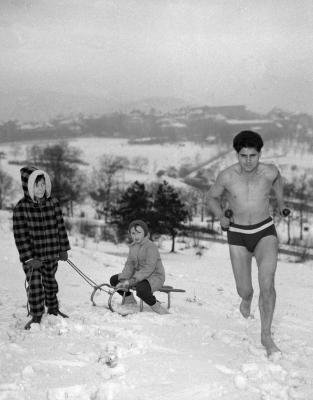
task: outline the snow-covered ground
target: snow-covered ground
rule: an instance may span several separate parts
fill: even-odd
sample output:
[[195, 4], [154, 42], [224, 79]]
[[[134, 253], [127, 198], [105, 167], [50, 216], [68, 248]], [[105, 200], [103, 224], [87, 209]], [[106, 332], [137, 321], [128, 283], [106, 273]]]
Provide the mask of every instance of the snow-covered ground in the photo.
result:
[[[130, 184], [137, 180], [146, 184], [153, 182], [158, 181], [157, 172], [166, 169], [171, 166], [178, 169], [184, 164], [197, 165], [205, 161], [219, 153], [216, 145], [202, 145], [191, 142], [182, 142], [173, 144], [139, 145], [130, 145], [127, 139], [117, 138], [98, 138], [87, 137], [67, 140], [69, 145], [81, 151], [81, 157], [88, 165], [79, 167], [90, 177], [94, 168], [98, 169], [100, 165], [100, 160], [104, 155], [112, 157], [125, 157], [132, 163], [135, 158], [141, 157], [147, 159], [147, 164], [142, 172], [131, 170], [124, 170], [120, 172], [117, 178], [121, 184]], [[8, 173], [14, 180], [16, 187], [15, 197], [11, 202], [13, 205], [22, 195], [20, 183], [20, 165], [10, 164], [12, 160], [19, 161], [27, 159], [27, 150], [34, 145], [52, 145], [60, 141], [55, 140], [39, 141], [16, 143], [5, 143], [0, 145], [0, 150], [6, 154], [6, 157], [0, 161], [0, 167]], [[183, 182], [167, 177], [166, 179], [169, 183], [182, 188], [187, 187]]]
[[[69, 319], [45, 315], [40, 326], [36, 325], [29, 331], [22, 329], [27, 320], [24, 277], [15, 247], [8, 213], [0, 212], [1, 274], [0, 299], [0, 345], [1, 349], [0, 384], [0, 400], [7, 400], [75, 400], [191, 400], [266, 400], [313, 399], [313, 348], [312, 339], [313, 323], [312, 304], [313, 282], [313, 263], [291, 263], [283, 259], [279, 261], [276, 281], [277, 301], [273, 325], [274, 339], [283, 352], [280, 358], [269, 360], [260, 344], [260, 321], [257, 303], [258, 288], [256, 270], [254, 265], [255, 296], [252, 307], [254, 319], [244, 320], [238, 311], [239, 299], [236, 293], [226, 245], [206, 242], [202, 256], [197, 256], [192, 244], [178, 242], [176, 255], [169, 253], [170, 243], [164, 240], [160, 249], [167, 273], [166, 284], [185, 289], [186, 293], [175, 293], [172, 298], [171, 315], [155, 315], [146, 305], [143, 313], [137, 313], [123, 317], [100, 306], [92, 307], [90, 300], [92, 289], [67, 263], [60, 263], [58, 274], [60, 308], [70, 315]], [[127, 253], [127, 246], [88, 241], [84, 248], [80, 239], [71, 237], [70, 259], [97, 283], [108, 282], [111, 275], [120, 271]], [[157, 297], [166, 305], [166, 294], [158, 293]], [[100, 304], [102, 294], [95, 299]]]
[[[190, 142], [181, 142], [173, 144], [137, 145], [139, 144], [130, 145], [127, 139], [115, 138], [107, 138], [87, 137], [68, 140], [69, 145], [81, 150], [82, 159], [89, 164], [88, 168], [97, 167], [101, 156], [105, 155], [127, 157], [130, 161], [137, 157], [143, 157], [148, 159], [147, 173], [155, 175], [158, 170], [172, 166], [178, 168], [184, 163], [189, 163], [196, 165], [211, 158], [218, 153], [217, 145], [203, 145]], [[9, 143], [0, 145], [0, 150], [6, 153], [7, 157], [1, 161], [4, 169], [14, 177], [19, 179], [19, 166], [8, 164], [8, 161], [13, 159], [20, 160], [24, 160], [26, 156], [26, 149], [31, 147], [36, 144], [45, 145], [51, 145], [59, 142], [48, 140], [47, 141], [35, 142]]]
[[172, 166], [178, 168], [184, 163], [190, 163], [196, 165], [214, 156], [218, 151], [216, 145], [208, 145], [198, 144], [191, 142], [185, 142], [148, 145], [129, 144], [127, 139], [97, 138], [80, 138], [69, 141], [70, 145], [81, 149], [84, 154], [84, 158], [90, 165], [94, 165], [103, 154], [114, 156], [120, 156], [125, 157], [131, 160], [136, 157], [144, 157], [148, 159], [148, 173], [155, 174], [158, 170]]
[[[194, 166], [198, 165], [218, 155], [221, 150], [217, 145], [206, 145], [189, 142], [183, 142], [162, 144], [148, 145], [129, 144], [127, 139], [115, 138], [105, 138], [87, 137], [68, 140], [69, 145], [81, 150], [83, 160], [88, 163], [87, 171], [94, 167], [98, 167], [99, 160], [101, 156], [105, 155], [127, 157], [130, 161], [137, 157], [143, 157], [148, 159], [148, 164], [146, 169], [146, 173], [155, 175], [159, 170], [173, 166], [179, 169], [182, 164], [189, 163]], [[307, 170], [312, 168], [312, 154], [304, 148], [298, 148], [294, 142], [288, 148], [284, 143], [274, 149], [266, 145], [262, 152], [262, 161], [268, 163], [274, 163], [286, 173], [289, 179], [289, 170], [291, 166], [295, 165], [302, 171]], [[3, 168], [16, 179], [19, 180], [19, 166], [13, 165], [8, 163], [9, 160], [24, 160], [26, 156], [26, 150], [39, 142], [10, 143], [5, 143], [0, 145], [0, 150], [6, 153], [6, 159], [0, 160]], [[214, 163], [218, 164], [219, 170], [237, 161], [235, 152], [231, 152]], [[40, 141], [41, 145], [51, 145], [59, 141], [54, 140]]]

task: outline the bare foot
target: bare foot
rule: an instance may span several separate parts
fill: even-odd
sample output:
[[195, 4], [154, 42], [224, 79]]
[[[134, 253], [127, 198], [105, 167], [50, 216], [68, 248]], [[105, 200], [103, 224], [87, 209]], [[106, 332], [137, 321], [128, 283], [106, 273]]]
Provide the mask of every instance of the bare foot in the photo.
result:
[[243, 317], [247, 319], [250, 315], [251, 305], [252, 299], [250, 300], [242, 300], [239, 308], [241, 313], [243, 316]]
[[281, 351], [276, 345], [271, 337], [272, 336], [265, 336], [261, 338], [261, 342], [264, 347], [265, 347], [267, 354], [268, 357], [272, 356], [275, 353], [281, 353]]

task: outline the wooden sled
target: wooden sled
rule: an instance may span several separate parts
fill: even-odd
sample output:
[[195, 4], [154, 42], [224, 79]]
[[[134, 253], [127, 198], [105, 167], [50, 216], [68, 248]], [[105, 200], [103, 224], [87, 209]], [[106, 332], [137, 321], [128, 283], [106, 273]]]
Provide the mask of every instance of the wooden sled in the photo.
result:
[[[157, 291], [167, 293], [168, 299], [167, 304], [167, 308], [170, 309], [171, 305], [171, 293], [175, 292], [179, 292], [181, 293], [186, 291], [184, 289], [180, 289], [174, 288], [171, 286], [165, 285]], [[144, 300], [140, 299], [140, 312], [144, 311], [143, 310], [143, 301]], [[126, 291], [123, 296], [122, 304], [124, 304]], [[130, 288], [130, 290], [135, 290], [135, 288]]]

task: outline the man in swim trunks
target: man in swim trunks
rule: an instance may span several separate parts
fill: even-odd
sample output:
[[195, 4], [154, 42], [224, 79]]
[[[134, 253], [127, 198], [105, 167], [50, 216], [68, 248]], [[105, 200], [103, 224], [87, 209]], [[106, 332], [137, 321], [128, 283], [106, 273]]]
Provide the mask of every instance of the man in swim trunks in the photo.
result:
[[[272, 188], [275, 193], [279, 210], [282, 214], [284, 209], [282, 177], [274, 164], [264, 164], [259, 162], [263, 145], [263, 140], [259, 134], [251, 131], [242, 131], [233, 138], [233, 146], [237, 153], [238, 162], [223, 170], [218, 176], [214, 185], [210, 188], [208, 200], [210, 208], [219, 219], [222, 229], [227, 230], [230, 255], [237, 291], [242, 300], [240, 306], [240, 312], [245, 318], [249, 318], [253, 292], [251, 273], [252, 256], [255, 257], [258, 268], [258, 278], [260, 290], [259, 305], [261, 324], [261, 342], [265, 348], [268, 356], [280, 351], [272, 339], [271, 328], [276, 298], [276, 293], [274, 283], [277, 264], [278, 244], [276, 230], [269, 212], [269, 198]], [[225, 217], [222, 207], [222, 195], [226, 195], [228, 205], [234, 215], [230, 218]]]

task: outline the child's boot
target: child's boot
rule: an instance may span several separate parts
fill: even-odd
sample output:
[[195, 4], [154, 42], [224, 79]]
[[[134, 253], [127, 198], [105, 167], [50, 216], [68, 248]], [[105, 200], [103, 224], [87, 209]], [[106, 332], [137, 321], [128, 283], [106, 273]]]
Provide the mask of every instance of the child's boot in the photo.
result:
[[158, 301], [153, 305], [152, 304], [151, 309], [155, 312], [159, 314], [170, 314], [168, 310], [161, 306], [160, 302]]
[[40, 324], [42, 316], [33, 316], [30, 321], [28, 321], [24, 328], [25, 330], [29, 330], [31, 328], [31, 324], [35, 323]]
[[137, 302], [133, 294], [132, 293], [128, 296], [125, 296], [124, 300], [123, 305], [133, 305], [137, 304]]
[[63, 318], [69, 318], [69, 316], [63, 313], [58, 309], [48, 309], [47, 313], [53, 315], [58, 316], [56, 315], [60, 315]]

